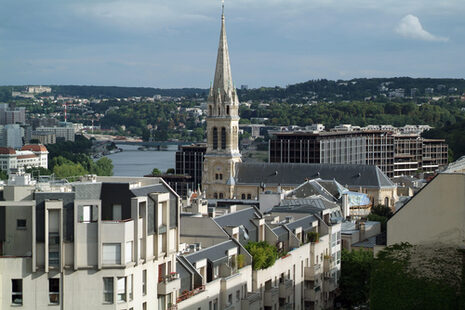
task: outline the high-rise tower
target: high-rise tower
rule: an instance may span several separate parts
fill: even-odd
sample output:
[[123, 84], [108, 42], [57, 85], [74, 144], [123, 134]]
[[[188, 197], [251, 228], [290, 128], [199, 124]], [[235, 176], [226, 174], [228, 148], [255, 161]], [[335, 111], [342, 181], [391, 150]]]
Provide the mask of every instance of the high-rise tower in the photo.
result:
[[208, 98], [207, 117], [207, 149], [204, 161], [203, 182], [203, 190], [205, 190], [208, 198], [234, 198], [235, 174], [235, 164], [242, 161], [238, 145], [239, 115], [239, 101], [232, 81], [229, 55], [226, 35], [224, 11], [224, 4], [221, 20], [221, 28], [216, 67], [213, 85], [210, 90]]

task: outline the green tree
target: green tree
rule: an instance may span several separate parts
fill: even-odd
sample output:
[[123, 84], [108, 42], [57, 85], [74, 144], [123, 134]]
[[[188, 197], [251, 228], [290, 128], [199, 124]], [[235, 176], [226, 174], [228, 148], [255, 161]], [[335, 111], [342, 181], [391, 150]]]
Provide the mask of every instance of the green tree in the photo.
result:
[[95, 163], [96, 167], [96, 174], [100, 176], [112, 176], [113, 174], [113, 169], [114, 167], [112, 163], [112, 160], [106, 157], [102, 157]]
[[342, 250], [341, 261], [341, 273], [340, 286], [341, 294], [338, 299], [344, 305], [349, 308], [366, 304], [369, 298], [370, 279], [372, 266], [374, 259], [372, 251], [361, 250], [349, 252], [346, 250]]
[[4, 180], [4, 181], [8, 180], [8, 175], [6, 171], [0, 170], [0, 180]]
[[169, 168], [168, 170], [167, 168], [166, 174], [175, 174], [175, 169], [173, 168]]
[[81, 176], [89, 173], [88, 172], [80, 163], [74, 163], [70, 162], [72, 163], [64, 163], [60, 165], [56, 165], [53, 170], [53, 172], [57, 178], [61, 179], [66, 178], [71, 181], [72, 181], [76, 180], [78, 176]]
[[269, 267], [273, 265], [278, 257], [278, 253], [276, 247], [270, 245], [264, 241], [260, 242], [248, 242], [245, 247], [248, 252], [252, 255], [252, 266], [254, 270], [264, 269]]
[[158, 176], [162, 175], [161, 169], [160, 171], [158, 168], [154, 168], [152, 171], [152, 176]]

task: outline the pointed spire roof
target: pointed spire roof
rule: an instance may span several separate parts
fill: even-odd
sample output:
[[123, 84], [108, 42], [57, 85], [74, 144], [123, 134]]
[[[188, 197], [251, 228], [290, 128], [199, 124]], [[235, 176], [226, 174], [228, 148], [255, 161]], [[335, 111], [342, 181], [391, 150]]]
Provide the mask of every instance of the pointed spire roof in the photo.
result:
[[219, 91], [223, 93], [223, 91], [227, 93], [233, 89], [233, 85], [231, 73], [231, 69], [229, 55], [226, 33], [225, 24], [224, 7], [224, 3], [222, 9], [220, 38], [219, 43], [217, 59], [214, 81], [212, 89], [215, 93]]

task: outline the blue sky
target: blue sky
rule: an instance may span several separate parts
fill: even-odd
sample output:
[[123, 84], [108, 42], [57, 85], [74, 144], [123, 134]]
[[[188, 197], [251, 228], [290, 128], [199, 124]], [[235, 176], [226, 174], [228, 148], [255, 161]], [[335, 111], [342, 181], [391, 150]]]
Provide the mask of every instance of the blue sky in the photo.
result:
[[[391, 77], [395, 76], [464, 78], [465, 72], [465, 0], [226, 0], [226, 18], [233, 77], [237, 86], [247, 84], [251, 87], [284, 85], [315, 79], [348, 79], [362, 77]], [[172, 87], [208, 87], [213, 77], [220, 23], [221, 5], [220, 0], [20, 0], [2, 0], [0, 14], [0, 85], [39, 84], [61, 84]]]

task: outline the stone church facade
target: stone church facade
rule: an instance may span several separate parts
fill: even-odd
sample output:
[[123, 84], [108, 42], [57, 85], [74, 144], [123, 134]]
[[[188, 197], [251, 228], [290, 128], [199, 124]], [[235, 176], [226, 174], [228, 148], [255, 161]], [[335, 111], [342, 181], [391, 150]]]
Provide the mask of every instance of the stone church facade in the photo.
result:
[[215, 74], [214, 81], [208, 97], [207, 118], [207, 148], [204, 161], [204, 167], [202, 184], [208, 198], [213, 199], [230, 199], [234, 198], [235, 173], [235, 165], [241, 162], [241, 156], [238, 145], [239, 115], [239, 102], [235, 88], [232, 81], [231, 70], [226, 34], [224, 13], [223, 13]]

